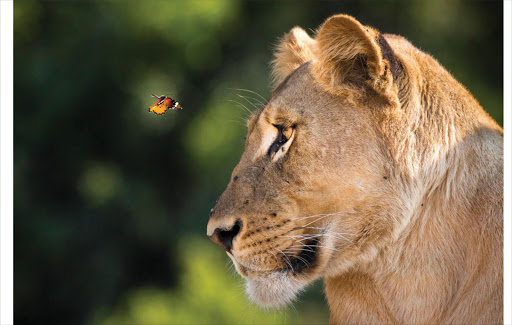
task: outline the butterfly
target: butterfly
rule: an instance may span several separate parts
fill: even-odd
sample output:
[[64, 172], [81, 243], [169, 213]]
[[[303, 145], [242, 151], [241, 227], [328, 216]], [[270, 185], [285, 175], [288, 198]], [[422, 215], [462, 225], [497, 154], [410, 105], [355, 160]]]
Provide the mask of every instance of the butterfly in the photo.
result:
[[158, 115], [162, 115], [163, 114], [169, 109], [182, 109], [182, 106], [176, 101], [169, 97], [165, 96], [158, 96], [152, 93], [152, 97], [159, 99], [149, 108], [149, 112], [152, 112]]

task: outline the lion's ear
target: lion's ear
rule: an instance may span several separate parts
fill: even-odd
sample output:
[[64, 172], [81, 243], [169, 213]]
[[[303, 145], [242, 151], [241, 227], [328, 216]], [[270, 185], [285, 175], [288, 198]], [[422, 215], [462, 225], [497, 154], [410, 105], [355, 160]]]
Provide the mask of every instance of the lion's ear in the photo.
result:
[[272, 78], [275, 85], [281, 82], [292, 72], [304, 63], [310, 61], [313, 57], [313, 52], [316, 47], [316, 41], [309, 36], [304, 30], [299, 27], [295, 27], [282, 38], [277, 46], [274, 54], [274, 58], [272, 62]]
[[343, 15], [336, 15], [329, 18], [319, 29], [316, 36], [317, 48], [315, 55], [316, 59], [313, 66], [313, 71], [319, 81], [333, 90], [346, 82], [354, 84], [367, 83], [379, 92], [385, 92], [392, 85], [393, 77], [389, 68], [390, 62], [383, 58], [380, 42], [383, 38], [377, 30], [364, 26], [351, 16]]

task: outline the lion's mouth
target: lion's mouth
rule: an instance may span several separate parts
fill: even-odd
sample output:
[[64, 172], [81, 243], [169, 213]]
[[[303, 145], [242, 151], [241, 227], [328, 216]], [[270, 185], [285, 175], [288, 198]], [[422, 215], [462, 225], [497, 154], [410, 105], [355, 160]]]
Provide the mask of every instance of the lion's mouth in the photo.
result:
[[301, 244], [302, 248], [298, 255], [288, 256], [283, 256], [287, 263], [286, 270], [290, 271], [294, 274], [299, 274], [303, 272], [307, 269], [312, 268], [316, 265], [318, 254], [319, 238], [309, 239], [305, 244]]
[[320, 238], [313, 238], [300, 245], [300, 251], [296, 254], [292, 254], [287, 250], [279, 251], [281, 259], [282, 259], [283, 267], [277, 269], [267, 268], [241, 260], [236, 258], [228, 252], [228, 256], [231, 258], [240, 274], [245, 277], [250, 273], [260, 274], [269, 273], [289, 273], [296, 275], [303, 273], [308, 269], [314, 268], [317, 263], [320, 244]]

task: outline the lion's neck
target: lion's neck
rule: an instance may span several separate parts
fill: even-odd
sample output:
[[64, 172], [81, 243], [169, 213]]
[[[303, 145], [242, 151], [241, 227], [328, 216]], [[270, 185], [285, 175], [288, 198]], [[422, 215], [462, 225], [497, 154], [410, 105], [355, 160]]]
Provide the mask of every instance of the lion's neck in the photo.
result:
[[[470, 175], [477, 165], [483, 163], [475, 158], [478, 152], [485, 162], [487, 158], [481, 154], [490, 145], [489, 138], [498, 138], [503, 130], [487, 114], [469, 92], [450, 75], [447, 71], [428, 55], [422, 54], [416, 58], [416, 64], [405, 67], [402, 77], [397, 80], [397, 86], [401, 107], [384, 110], [379, 126], [388, 150], [389, 160], [393, 162], [388, 173], [394, 174], [395, 179], [401, 179], [408, 193], [408, 206], [412, 201], [414, 206], [435, 193], [440, 197], [439, 204], [446, 204], [449, 198], [462, 194], [458, 187], [467, 187], [468, 183], [474, 182], [477, 175]], [[424, 66], [423, 70], [433, 70], [420, 73], [410, 72], [419, 66]], [[498, 151], [499, 144], [493, 143]]]
[[475, 99], [446, 72], [428, 82], [421, 80], [411, 80], [408, 88], [417, 87], [416, 97], [412, 95], [400, 112], [380, 127], [390, 150], [389, 155], [394, 164], [390, 169], [392, 187], [402, 194], [396, 199], [398, 208], [387, 213], [390, 217], [401, 215], [393, 232], [383, 243], [377, 257], [367, 264], [355, 267], [351, 271], [326, 279], [326, 292], [331, 306], [333, 323], [432, 323], [455, 322], [461, 323], [489, 321], [493, 311], [460, 311], [470, 307], [473, 297], [483, 295], [495, 300], [498, 294], [488, 289], [499, 287], [490, 282], [476, 283], [477, 279], [490, 279], [499, 282], [500, 261], [492, 256], [501, 253], [501, 227], [502, 153], [502, 130], [483, 111]]
[[[455, 174], [447, 173], [437, 188], [430, 188], [421, 194], [406, 192], [414, 189], [412, 185], [403, 190], [405, 194], [402, 200], [409, 200], [417, 195], [416, 206], [404, 208], [401, 212], [408, 221], [399, 233], [387, 238], [376, 257], [370, 262], [355, 266], [349, 272], [326, 278], [326, 292], [332, 312], [332, 323], [476, 323], [492, 323], [500, 311], [490, 310], [470, 310], [471, 302], [479, 296], [488, 299], [490, 305], [499, 298], [499, 293], [492, 290], [499, 287], [501, 262], [495, 256], [501, 252], [500, 185], [502, 175], [500, 170], [501, 162], [482, 159], [489, 149], [484, 149], [482, 155], [469, 159], [468, 164], [458, 164]], [[480, 166], [473, 164], [480, 160]]]
[[449, 166], [447, 159], [454, 158], [450, 153], [462, 140], [483, 128], [502, 132], [500, 127], [488, 115], [468, 91], [454, 79], [452, 75], [427, 54], [416, 54], [402, 60], [404, 67], [401, 74], [395, 81], [399, 107], [390, 107], [380, 112], [379, 124], [382, 133], [389, 145], [391, 155], [393, 160], [407, 171], [415, 174], [426, 170], [429, 166], [438, 169], [433, 171], [438, 173], [444, 164]]

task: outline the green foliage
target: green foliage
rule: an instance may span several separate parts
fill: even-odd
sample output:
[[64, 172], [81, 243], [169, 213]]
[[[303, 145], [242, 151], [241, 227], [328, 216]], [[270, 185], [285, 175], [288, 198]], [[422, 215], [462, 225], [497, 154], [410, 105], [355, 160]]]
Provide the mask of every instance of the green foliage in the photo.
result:
[[[238, 148], [243, 141], [242, 137], [245, 132], [245, 121], [241, 114], [241, 110], [235, 110], [230, 105], [226, 105], [226, 100], [213, 103], [206, 108], [202, 114], [196, 117], [185, 131], [185, 146], [194, 163], [198, 164], [198, 167], [208, 173], [215, 169], [221, 168], [224, 163], [224, 157], [234, 154], [233, 148]], [[218, 125], [224, 125], [221, 129]]]

